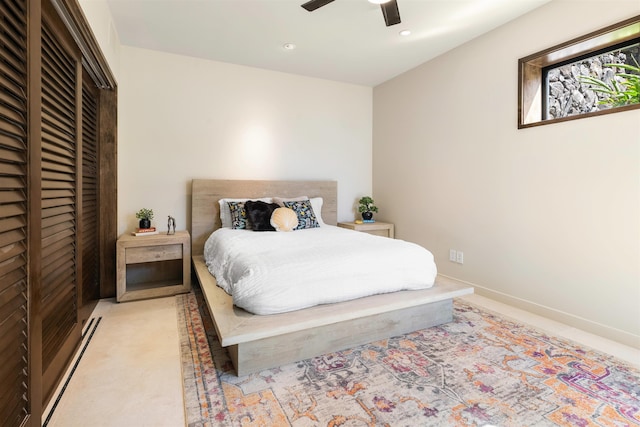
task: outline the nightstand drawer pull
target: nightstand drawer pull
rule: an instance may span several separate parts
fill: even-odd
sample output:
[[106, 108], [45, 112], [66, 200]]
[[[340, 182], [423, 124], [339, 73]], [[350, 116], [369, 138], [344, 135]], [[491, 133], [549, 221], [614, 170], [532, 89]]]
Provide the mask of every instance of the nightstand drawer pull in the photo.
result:
[[171, 260], [182, 259], [183, 255], [183, 245], [179, 244], [172, 245], [163, 245], [147, 247], [126, 248], [126, 264], [131, 264], [149, 262]]

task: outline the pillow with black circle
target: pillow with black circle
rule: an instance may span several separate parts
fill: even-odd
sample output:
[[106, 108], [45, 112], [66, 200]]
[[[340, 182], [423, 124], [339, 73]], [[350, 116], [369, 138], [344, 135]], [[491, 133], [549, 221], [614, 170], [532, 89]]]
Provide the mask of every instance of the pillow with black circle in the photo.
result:
[[270, 222], [273, 211], [279, 207], [279, 205], [274, 203], [268, 203], [261, 201], [251, 201], [251, 200], [244, 203], [248, 219], [251, 224], [254, 231], [275, 231], [275, 229]]
[[[253, 198], [255, 199], [247, 198], [221, 198], [218, 203], [219, 203], [219, 213], [221, 224], [223, 228], [233, 228], [233, 220], [231, 212], [229, 202], [242, 202], [243, 204], [248, 200], [258, 200], [266, 202], [272, 202], [272, 198], [268, 197], [266, 198]], [[241, 208], [244, 209], [244, 207]]]
[[227, 202], [230, 213], [231, 223], [231, 228], [236, 229], [248, 229], [246, 210], [245, 206], [245, 202], [229, 201], [231, 202]]
[[302, 201], [285, 201], [284, 206], [292, 209], [296, 214], [298, 218], [298, 226], [293, 230], [296, 230], [319, 227], [319, 225], [310, 201], [311, 200], [304, 200]]

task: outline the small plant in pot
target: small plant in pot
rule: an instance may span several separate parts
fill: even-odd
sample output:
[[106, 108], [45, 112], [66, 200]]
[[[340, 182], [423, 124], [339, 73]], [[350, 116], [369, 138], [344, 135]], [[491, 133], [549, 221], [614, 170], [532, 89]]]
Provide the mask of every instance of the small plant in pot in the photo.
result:
[[139, 228], [143, 229], [150, 228], [151, 226], [151, 220], [153, 219], [154, 215], [154, 214], [152, 209], [141, 208], [136, 214], [136, 218], [140, 219], [139, 224]]
[[378, 212], [378, 208], [376, 207], [372, 198], [368, 196], [365, 196], [360, 199], [358, 203], [359, 203], [358, 210], [362, 215], [363, 220], [372, 220], [374, 212]]

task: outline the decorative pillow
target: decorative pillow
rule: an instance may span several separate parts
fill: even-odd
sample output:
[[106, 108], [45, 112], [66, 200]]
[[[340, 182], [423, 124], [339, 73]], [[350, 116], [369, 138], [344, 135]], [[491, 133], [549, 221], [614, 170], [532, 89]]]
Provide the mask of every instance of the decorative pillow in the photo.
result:
[[273, 203], [276, 203], [284, 207], [284, 202], [310, 200], [317, 221], [320, 227], [326, 225], [321, 216], [322, 215], [323, 197], [316, 197], [310, 198], [306, 196], [298, 196], [300, 197], [289, 198], [273, 197]]
[[[224, 198], [219, 200], [219, 207], [221, 223], [223, 228], [233, 228], [232, 219], [230, 209], [228, 203], [231, 202], [245, 202], [248, 200], [252, 200], [249, 198]], [[270, 203], [272, 199], [267, 197], [267, 198], [252, 199], [255, 200], [258, 200]]]
[[245, 201], [245, 207], [251, 226], [254, 231], [275, 231], [275, 229], [270, 222], [272, 213], [280, 206], [274, 203], [268, 203], [261, 201]]
[[308, 200], [304, 200], [302, 201], [285, 201], [284, 203], [285, 207], [289, 207], [296, 213], [298, 220], [298, 226], [293, 230], [298, 230], [302, 229], [319, 227], [317, 220], [310, 201]]
[[228, 206], [230, 211], [231, 221], [231, 228], [236, 229], [248, 229], [247, 216], [245, 206], [245, 202], [228, 202]]
[[294, 230], [298, 225], [298, 219], [296, 214], [291, 208], [285, 207], [279, 207], [274, 210], [270, 220], [270, 224], [274, 227], [276, 231], [288, 232]]

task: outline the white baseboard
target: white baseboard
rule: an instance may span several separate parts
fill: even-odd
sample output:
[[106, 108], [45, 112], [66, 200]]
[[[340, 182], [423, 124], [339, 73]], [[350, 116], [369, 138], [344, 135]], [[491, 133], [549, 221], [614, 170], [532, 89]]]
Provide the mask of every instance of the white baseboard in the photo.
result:
[[567, 325], [634, 348], [640, 349], [640, 336], [639, 336], [580, 317], [507, 294], [489, 289], [471, 282], [464, 281], [450, 276], [442, 275], [443, 276], [469, 285], [474, 287], [474, 293], [494, 300]]

